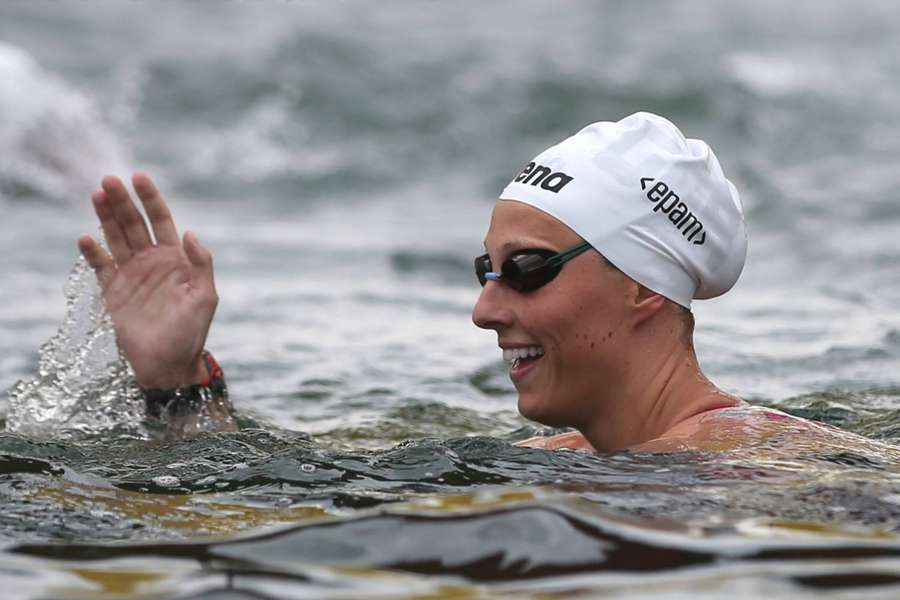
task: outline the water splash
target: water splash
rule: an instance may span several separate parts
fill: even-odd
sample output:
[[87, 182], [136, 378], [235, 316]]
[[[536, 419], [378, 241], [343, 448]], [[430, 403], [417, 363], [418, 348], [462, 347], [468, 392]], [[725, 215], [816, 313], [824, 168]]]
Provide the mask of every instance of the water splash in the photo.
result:
[[40, 348], [38, 377], [30, 381], [20, 381], [11, 388], [7, 430], [39, 437], [93, 435], [108, 432], [147, 437], [142, 422], [144, 417], [142, 396], [129, 366], [119, 353], [111, 320], [105, 309], [95, 275], [83, 258], [79, 256], [65, 285], [66, 313], [63, 323], [55, 335]]
[[0, 164], [0, 200], [33, 199], [64, 201], [87, 196], [95, 184], [96, 172], [122, 172], [127, 154], [106, 124], [95, 101], [90, 97], [79, 92], [62, 79], [43, 69], [33, 57], [21, 48], [0, 42], [0, 151], [5, 159]]

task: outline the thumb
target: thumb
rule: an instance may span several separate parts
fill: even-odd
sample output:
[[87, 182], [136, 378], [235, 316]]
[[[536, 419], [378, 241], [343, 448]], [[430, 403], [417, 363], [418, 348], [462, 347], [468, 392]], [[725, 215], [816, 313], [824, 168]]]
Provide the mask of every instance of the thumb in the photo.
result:
[[191, 231], [186, 231], [183, 237], [183, 245], [188, 259], [194, 268], [193, 271], [197, 279], [197, 283], [201, 286], [210, 290], [214, 290], [213, 260], [210, 252], [202, 246], [196, 236]]

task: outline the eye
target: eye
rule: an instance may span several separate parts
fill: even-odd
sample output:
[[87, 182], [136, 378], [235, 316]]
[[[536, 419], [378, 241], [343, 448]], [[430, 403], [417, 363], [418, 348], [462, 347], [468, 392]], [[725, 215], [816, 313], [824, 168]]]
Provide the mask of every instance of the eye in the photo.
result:
[[529, 259], [537, 257], [545, 259], [558, 253], [554, 250], [539, 248], [527, 248], [514, 251], [510, 253], [506, 260], [516, 260]]

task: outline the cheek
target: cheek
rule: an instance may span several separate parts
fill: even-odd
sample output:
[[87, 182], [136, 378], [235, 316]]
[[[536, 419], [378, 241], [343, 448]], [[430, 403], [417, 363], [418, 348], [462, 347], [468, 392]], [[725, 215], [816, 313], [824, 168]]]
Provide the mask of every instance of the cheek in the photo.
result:
[[[566, 396], [583, 387], [589, 387], [594, 384], [594, 374], [604, 363], [603, 357], [607, 350], [607, 333], [603, 327], [598, 327], [596, 312], [584, 303], [570, 303], [566, 302], [556, 306], [553, 313], [546, 312], [540, 324], [540, 331], [536, 331], [541, 337], [549, 358], [551, 370], [548, 374], [552, 379], [551, 383], [558, 393]], [[603, 335], [598, 335], [598, 330], [603, 330]]]
[[567, 326], [567, 353], [579, 357], [581, 362], [588, 358], [597, 350], [599, 342], [596, 335], [596, 314], [583, 305], [574, 306], [571, 312], [573, 318]]
[[[554, 323], [555, 329], [551, 333], [560, 355], [568, 366], [601, 372], [603, 367], [609, 363], [615, 354], [615, 347], [622, 337], [620, 329], [623, 319], [603, 298], [589, 296], [582, 300], [572, 299], [568, 306], [563, 307], [560, 313], [568, 316], [564, 319], [556, 319]], [[591, 379], [589, 372], [582, 377]]]

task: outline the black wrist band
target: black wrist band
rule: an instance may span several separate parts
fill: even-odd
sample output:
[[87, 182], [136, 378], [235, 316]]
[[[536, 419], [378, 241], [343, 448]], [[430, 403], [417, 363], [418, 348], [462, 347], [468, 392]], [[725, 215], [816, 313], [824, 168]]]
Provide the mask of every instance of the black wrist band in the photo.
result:
[[228, 401], [228, 394], [222, 370], [209, 352], [204, 351], [203, 358], [208, 374], [208, 384], [195, 384], [169, 389], [143, 389], [147, 417], [154, 419], [170, 419], [195, 414], [201, 411], [212, 402], [230, 408]]

